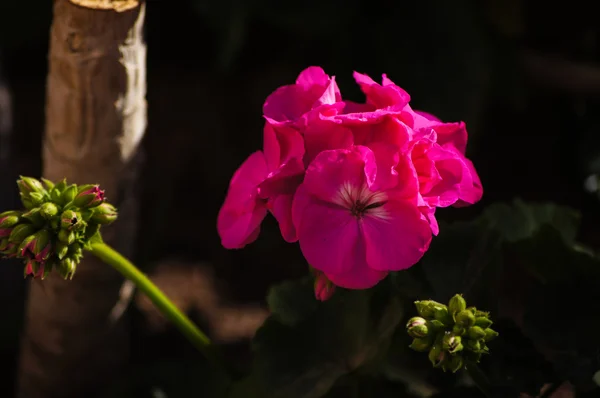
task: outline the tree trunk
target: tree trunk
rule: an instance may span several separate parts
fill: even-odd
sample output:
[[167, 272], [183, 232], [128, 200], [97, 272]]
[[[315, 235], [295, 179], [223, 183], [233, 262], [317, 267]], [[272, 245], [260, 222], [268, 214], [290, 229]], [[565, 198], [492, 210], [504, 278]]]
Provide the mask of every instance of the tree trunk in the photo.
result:
[[[73, 183], [99, 183], [106, 192], [108, 200], [120, 209], [120, 218], [115, 224], [103, 229], [104, 241], [131, 258], [137, 224], [136, 177], [138, 146], [146, 128], [146, 80], [145, 71], [146, 49], [143, 38], [144, 5], [136, 1], [76, 0], [55, 0], [53, 21], [50, 37], [49, 72], [47, 84], [46, 125], [43, 154], [45, 177], [51, 180], [66, 178]], [[131, 297], [132, 289], [126, 289], [120, 274], [88, 254], [79, 266], [72, 281], [64, 281], [55, 274], [43, 281], [35, 280], [30, 285], [20, 363], [19, 398], [100, 397], [122, 371], [129, 358], [128, 320], [119, 309]]]

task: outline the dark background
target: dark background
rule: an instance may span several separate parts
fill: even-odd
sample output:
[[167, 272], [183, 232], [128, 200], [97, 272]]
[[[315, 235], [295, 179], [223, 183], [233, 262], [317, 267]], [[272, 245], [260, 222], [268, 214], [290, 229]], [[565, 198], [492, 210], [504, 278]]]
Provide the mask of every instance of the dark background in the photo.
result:
[[[597, 247], [597, 196], [584, 190], [584, 179], [600, 171], [598, 127], [600, 76], [600, 29], [589, 1], [570, 1], [568, 7], [551, 8], [543, 1], [496, 0], [466, 1], [317, 0], [284, 2], [272, 0], [191, 0], [175, 2], [148, 1], [146, 19], [149, 125], [144, 144], [145, 158], [142, 205], [143, 219], [137, 261], [149, 269], [159, 262], [177, 258], [189, 264], [209, 264], [226, 290], [227, 299], [237, 303], [260, 303], [272, 282], [304, 274], [306, 270], [297, 246], [284, 243], [272, 218], [268, 220], [258, 241], [241, 251], [226, 251], [220, 246], [215, 219], [232, 173], [249, 153], [260, 148], [262, 137], [261, 105], [268, 94], [278, 86], [292, 83], [299, 72], [309, 65], [319, 65], [336, 78], [345, 98], [360, 100], [361, 96], [351, 77], [354, 70], [369, 74], [377, 81], [383, 72], [412, 95], [413, 108], [426, 110], [447, 121], [466, 120], [470, 138], [467, 155], [473, 160], [483, 182], [484, 198], [480, 204], [458, 212], [440, 212], [440, 219], [452, 217], [470, 218], [491, 202], [519, 197], [532, 200], [548, 200], [574, 207], [583, 212], [583, 240]], [[0, 5], [0, 71], [13, 96], [13, 125], [9, 141], [2, 139], [0, 146], [9, 146], [10, 158], [0, 163], [0, 210], [17, 207], [15, 180], [18, 174], [40, 176], [49, 26], [51, 21], [51, 1], [33, 5], [15, 1]], [[3, 315], [0, 336], [0, 360], [3, 368], [14, 370], [26, 287], [19, 264], [3, 262], [0, 268], [0, 297]], [[143, 333], [137, 344], [143, 346], [157, 338], [171, 356], [184, 355], [185, 347], [174, 333]], [[0, 397], [11, 396], [14, 372], [3, 372], [0, 378]], [[135, 351], [132, 364], [167, 354]]]

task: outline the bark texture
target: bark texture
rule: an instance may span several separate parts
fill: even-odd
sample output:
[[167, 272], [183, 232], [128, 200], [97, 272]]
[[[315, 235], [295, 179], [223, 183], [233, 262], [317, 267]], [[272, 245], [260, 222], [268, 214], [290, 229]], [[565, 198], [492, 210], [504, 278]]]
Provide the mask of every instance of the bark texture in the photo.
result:
[[[46, 107], [46, 127], [43, 152], [44, 177], [53, 180], [67, 179], [75, 183], [99, 183], [106, 192], [108, 200], [120, 209], [120, 218], [115, 224], [102, 230], [105, 241], [127, 256], [131, 256], [136, 232], [137, 210], [135, 181], [139, 160], [138, 146], [146, 128], [146, 80], [145, 71], [146, 49], [143, 38], [144, 4], [128, 10], [101, 10], [78, 6], [67, 0], [55, 0], [53, 21], [51, 29]], [[120, 274], [88, 254], [79, 266], [72, 281], [65, 281], [55, 275], [43, 281], [35, 280], [30, 285], [20, 363], [19, 398], [100, 397], [117, 377], [128, 360], [129, 342], [127, 312], [112, 311], [131, 298], [132, 289], [123, 289], [124, 283]]]

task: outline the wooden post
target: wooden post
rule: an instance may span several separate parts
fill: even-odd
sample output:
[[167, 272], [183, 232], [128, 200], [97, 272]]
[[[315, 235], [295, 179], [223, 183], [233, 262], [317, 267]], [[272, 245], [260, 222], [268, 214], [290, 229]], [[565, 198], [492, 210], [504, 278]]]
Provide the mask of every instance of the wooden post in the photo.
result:
[[[105, 241], [126, 255], [131, 257], [135, 242], [138, 204], [135, 195], [136, 168], [138, 147], [146, 128], [146, 48], [143, 38], [145, 4], [137, 1], [85, 0], [54, 0], [54, 13], [50, 36], [49, 69], [47, 84], [46, 125], [43, 154], [44, 176], [53, 181], [65, 177], [72, 183], [99, 183], [106, 191], [107, 199], [120, 209], [120, 218], [115, 224], [103, 229]], [[89, 254], [79, 266], [72, 281], [64, 281], [57, 275], [31, 282], [26, 312], [26, 321], [21, 352], [18, 396], [22, 398], [98, 397], [116, 380], [129, 358], [128, 320], [123, 313], [113, 311], [130, 298], [133, 289], [124, 289], [122, 276]]]

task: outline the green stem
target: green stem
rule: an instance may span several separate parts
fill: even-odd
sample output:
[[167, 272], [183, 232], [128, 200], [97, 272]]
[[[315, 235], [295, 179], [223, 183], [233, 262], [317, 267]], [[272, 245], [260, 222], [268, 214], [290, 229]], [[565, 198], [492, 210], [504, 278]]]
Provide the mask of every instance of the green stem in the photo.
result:
[[170, 320], [191, 343], [218, 369], [225, 371], [223, 362], [211, 343], [210, 339], [182, 312], [169, 300], [160, 289], [133, 264], [119, 253], [104, 243], [96, 243], [91, 246], [91, 252], [102, 261], [110, 265], [119, 272], [126, 278], [133, 282], [154, 304], [166, 318]]
[[494, 397], [492, 391], [492, 387], [489, 381], [484, 373], [477, 364], [471, 361], [466, 361], [465, 367], [474, 382], [480, 390], [486, 397], [490, 398]]

